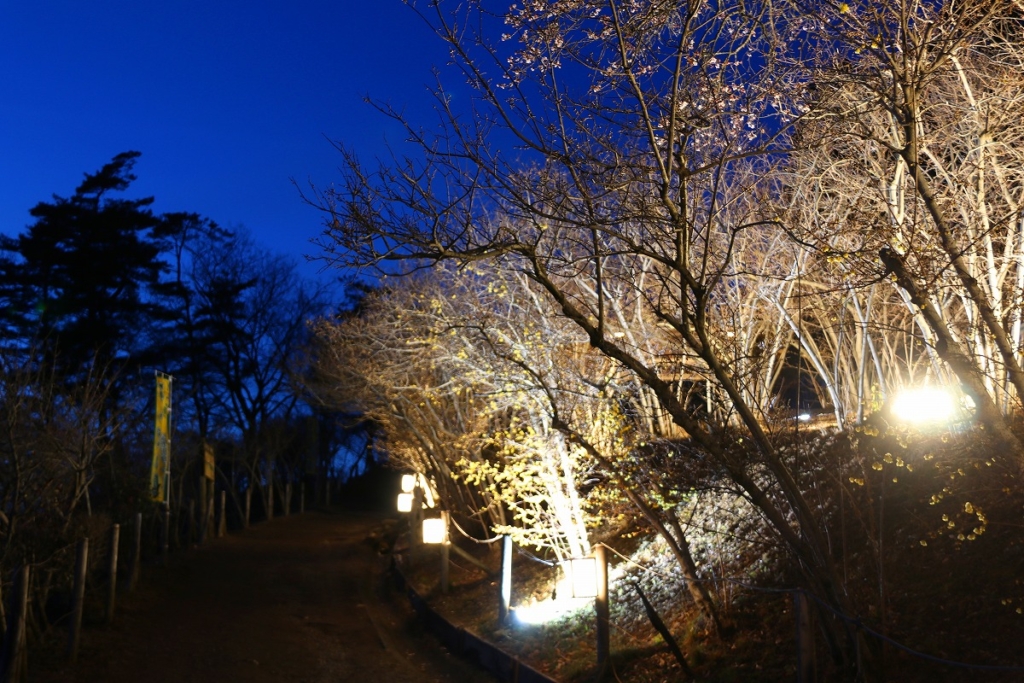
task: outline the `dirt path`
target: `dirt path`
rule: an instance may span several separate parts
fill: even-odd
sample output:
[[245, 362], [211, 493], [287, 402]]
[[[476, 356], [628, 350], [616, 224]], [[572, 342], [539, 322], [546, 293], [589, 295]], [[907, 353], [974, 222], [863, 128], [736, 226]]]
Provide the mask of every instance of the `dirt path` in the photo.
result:
[[122, 606], [112, 626], [94, 626], [84, 632], [78, 665], [47, 670], [45, 663], [30, 671], [30, 678], [41, 683], [189, 683], [221, 682], [328, 683], [362, 680], [375, 683], [478, 682], [492, 681], [483, 673], [451, 656], [414, 624], [408, 602], [389, 588], [382, 576], [383, 561], [363, 539], [380, 522], [377, 517], [313, 512], [258, 525], [245, 532], [214, 541], [160, 572], [151, 567], [140, 589]]

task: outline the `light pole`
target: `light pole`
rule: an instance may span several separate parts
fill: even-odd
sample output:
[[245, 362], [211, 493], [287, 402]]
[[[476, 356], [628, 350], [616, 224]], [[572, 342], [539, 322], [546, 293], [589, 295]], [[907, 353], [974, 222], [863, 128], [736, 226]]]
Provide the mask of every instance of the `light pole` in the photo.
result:
[[442, 594], [446, 594], [449, 589], [449, 566], [450, 544], [448, 531], [449, 521], [449, 513], [441, 510], [440, 517], [424, 519], [422, 525], [423, 544], [435, 544], [441, 546], [441, 574], [440, 581]]
[[596, 649], [599, 677], [602, 675], [607, 662], [610, 650], [610, 628], [609, 615], [607, 558], [604, 545], [596, 545], [591, 557], [569, 559], [563, 565], [573, 598], [593, 598], [597, 622], [597, 645]]

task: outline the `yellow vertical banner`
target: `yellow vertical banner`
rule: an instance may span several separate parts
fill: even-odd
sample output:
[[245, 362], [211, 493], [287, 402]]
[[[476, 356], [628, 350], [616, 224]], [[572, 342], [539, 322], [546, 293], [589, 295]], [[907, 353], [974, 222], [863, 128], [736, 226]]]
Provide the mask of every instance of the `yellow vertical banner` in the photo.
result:
[[215, 462], [214, 453], [212, 445], [204, 441], [203, 445], [204, 455], [204, 475], [207, 480], [211, 481], [215, 481]]
[[156, 377], [154, 446], [150, 480], [150, 493], [152, 500], [162, 503], [168, 502], [170, 470], [171, 401], [171, 387], [172, 377], [163, 373], [157, 372]]

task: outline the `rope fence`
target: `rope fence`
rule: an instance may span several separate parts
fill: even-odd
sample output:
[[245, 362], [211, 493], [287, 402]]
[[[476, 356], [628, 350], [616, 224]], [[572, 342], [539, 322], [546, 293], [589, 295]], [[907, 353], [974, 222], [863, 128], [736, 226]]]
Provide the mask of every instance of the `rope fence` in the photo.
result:
[[465, 531], [457, 522], [453, 516], [450, 519], [451, 524], [458, 530], [463, 537], [477, 544], [484, 545], [488, 545], [498, 542], [503, 538], [500, 536], [496, 536], [493, 538], [485, 540], [481, 540], [474, 537]]
[[[24, 683], [27, 679], [31, 635], [57, 627], [67, 627], [66, 659], [73, 664], [77, 660], [85, 611], [90, 613], [89, 623], [101, 620], [110, 623], [114, 618], [119, 587], [130, 594], [137, 585], [143, 560], [168, 564], [170, 550], [182, 551], [228, 533], [226, 490], [215, 496], [211, 492], [208, 503], [197, 521], [195, 504], [173, 508], [161, 506], [145, 517], [141, 511], [133, 515], [124, 528], [118, 523], [59, 548], [46, 559], [22, 565], [13, 574], [13, 584], [3, 584], [5, 605], [0, 646], [0, 683]], [[68, 610], [48, 616], [42, 624], [38, 623], [44, 610], [37, 605], [45, 599], [37, 589], [50, 568], [66, 566], [74, 568], [63, 583], [70, 583]], [[301, 483], [297, 502], [292, 500], [290, 484], [286, 484], [282, 507], [285, 515], [305, 512], [305, 486]], [[241, 529], [248, 526], [247, 514], [245, 519], [235, 520]], [[54, 581], [55, 591], [68, 589]], [[94, 593], [103, 593], [87, 603]], [[118, 552], [126, 544], [128, 553]]]

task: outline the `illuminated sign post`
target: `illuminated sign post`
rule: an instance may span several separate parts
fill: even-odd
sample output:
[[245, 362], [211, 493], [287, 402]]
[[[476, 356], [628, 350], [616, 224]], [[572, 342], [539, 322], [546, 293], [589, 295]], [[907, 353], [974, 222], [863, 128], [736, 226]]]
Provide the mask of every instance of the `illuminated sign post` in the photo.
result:
[[442, 511], [440, 517], [424, 519], [422, 525], [422, 536], [424, 544], [433, 544], [441, 546], [441, 593], [447, 593], [449, 588], [449, 562], [450, 544], [448, 536], [449, 516], [448, 512]]
[[401, 480], [401, 493], [397, 495], [396, 506], [398, 511], [404, 513], [413, 513], [410, 522], [411, 545], [415, 546], [419, 543], [441, 545], [441, 591], [447, 594], [449, 585], [449, 564], [450, 544], [448, 536], [449, 512], [442, 511], [439, 517], [423, 518], [424, 503], [427, 508], [435, 508], [435, 495], [424, 474], [403, 474]]
[[424, 544], [443, 544], [447, 542], [447, 535], [446, 520], [443, 516], [436, 518], [427, 518], [422, 521], [422, 536]]
[[414, 491], [416, 487], [416, 475], [412, 474], [403, 474], [401, 478], [401, 491], [397, 497], [397, 510], [402, 513], [408, 513], [412, 511], [414, 506]]
[[595, 598], [598, 594], [598, 582], [597, 559], [592, 557], [570, 559], [563, 563], [563, 569], [566, 573], [573, 598]]
[[414, 547], [424, 542], [422, 535], [423, 509], [436, 507], [436, 494], [425, 476], [421, 473], [408, 473], [401, 476], [401, 491], [396, 498], [396, 507], [399, 512], [412, 514], [410, 522], [410, 541]]
[[599, 545], [594, 548], [593, 556], [584, 558], [574, 558], [563, 563], [563, 569], [566, 573], [570, 589], [574, 598], [593, 598], [597, 620], [597, 648], [598, 670], [602, 671], [608, 659], [610, 648], [610, 631], [608, 593], [608, 577], [606, 551], [604, 545]]
[[598, 545], [594, 548], [595, 572], [595, 608], [597, 620], [597, 649], [598, 671], [603, 671], [607, 663], [610, 652], [610, 614], [608, 596], [608, 569], [605, 545]]
[[410, 542], [414, 548], [422, 542], [422, 534], [421, 525], [423, 517], [424, 490], [426, 486], [426, 481], [424, 475], [407, 473], [401, 476], [401, 492], [397, 495], [396, 507], [399, 513], [413, 513], [409, 521], [410, 529]]

